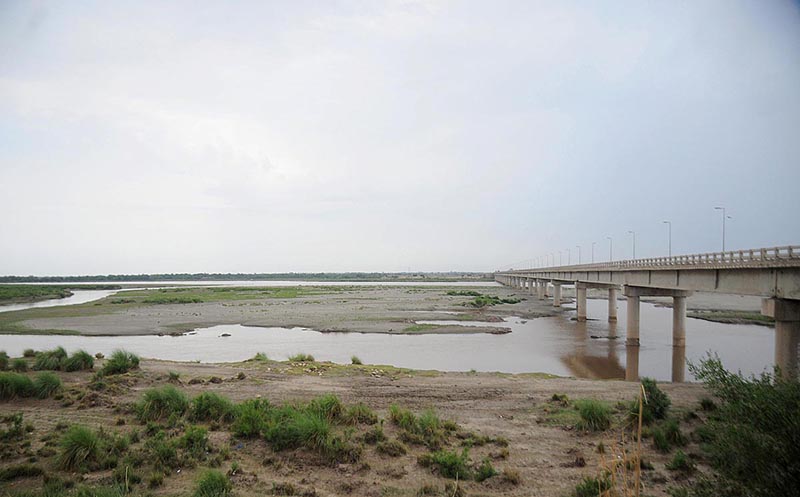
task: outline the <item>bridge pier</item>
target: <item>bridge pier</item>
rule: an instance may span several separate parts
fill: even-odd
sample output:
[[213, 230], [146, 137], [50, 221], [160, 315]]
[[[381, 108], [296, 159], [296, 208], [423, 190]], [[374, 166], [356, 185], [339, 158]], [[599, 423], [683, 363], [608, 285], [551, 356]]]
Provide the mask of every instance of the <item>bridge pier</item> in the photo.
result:
[[774, 356], [775, 364], [779, 369], [780, 375], [785, 378], [796, 378], [798, 373], [798, 346], [800, 342], [800, 301], [794, 300], [772, 298], [762, 300], [762, 314], [775, 318], [775, 349]]
[[673, 347], [685, 347], [686, 341], [686, 296], [673, 296]]
[[537, 294], [538, 299], [540, 300], [544, 300], [545, 298], [545, 290], [546, 282], [545, 282], [541, 280], [536, 280]]
[[577, 321], [580, 322], [585, 322], [587, 319], [587, 288], [586, 284], [582, 283], [576, 283], [576, 299]]
[[640, 345], [639, 336], [640, 314], [640, 299], [638, 295], [626, 295], [627, 303], [626, 336], [626, 345], [638, 347]]
[[556, 307], [560, 307], [561, 305], [561, 283], [553, 282], [553, 306]]
[[608, 322], [617, 322], [617, 289], [612, 287], [608, 289]]

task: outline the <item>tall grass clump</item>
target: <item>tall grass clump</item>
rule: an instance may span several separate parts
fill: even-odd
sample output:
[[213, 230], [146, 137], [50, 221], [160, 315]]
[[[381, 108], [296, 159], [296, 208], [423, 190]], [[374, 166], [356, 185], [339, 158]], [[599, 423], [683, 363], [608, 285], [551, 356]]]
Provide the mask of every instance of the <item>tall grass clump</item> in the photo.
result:
[[94, 357], [83, 350], [79, 350], [75, 352], [68, 358], [64, 360], [62, 366], [64, 371], [71, 372], [85, 370], [91, 370], [94, 365]]
[[229, 421], [233, 420], [235, 413], [235, 408], [232, 402], [226, 398], [213, 392], [205, 392], [192, 399], [188, 417], [192, 421]]
[[36, 355], [37, 354], [35, 350], [30, 348], [23, 350], [23, 357], [28, 358], [34, 358]]
[[130, 370], [138, 368], [140, 360], [138, 356], [132, 353], [122, 350], [116, 350], [111, 355], [102, 368], [102, 373], [106, 375], [121, 374], [127, 373]]
[[267, 426], [268, 415], [270, 408], [268, 401], [259, 399], [250, 399], [236, 406], [234, 410], [234, 420], [231, 429], [235, 436], [246, 438], [258, 437]]
[[330, 421], [338, 420], [342, 415], [344, 411], [344, 408], [340, 400], [336, 395], [331, 394], [327, 394], [320, 397], [317, 397], [308, 403], [307, 410], [321, 417]]
[[343, 416], [344, 421], [349, 424], [363, 424], [372, 425], [378, 422], [378, 417], [375, 412], [363, 403], [359, 402], [359, 403], [349, 406], [346, 410]]
[[16, 372], [26, 372], [28, 369], [28, 364], [26, 360], [22, 358], [16, 358], [11, 361], [10, 369]]
[[597, 497], [601, 495], [607, 495], [604, 493], [611, 489], [612, 484], [607, 474], [600, 477], [586, 477], [580, 482], [576, 486], [571, 495], [571, 497]]
[[354, 365], [362, 365], [363, 363], [359, 357], [355, 355], [354, 354], [351, 358], [351, 363]]
[[58, 460], [59, 468], [66, 470], [72, 470], [87, 469], [97, 462], [100, 452], [100, 440], [96, 433], [84, 426], [73, 426], [64, 435], [61, 441], [61, 453]]
[[[644, 424], [649, 424], [657, 420], [666, 419], [671, 402], [669, 398], [657, 385], [656, 381], [651, 378], [643, 378], [641, 382], [645, 391], [646, 401], [643, 406], [642, 411], [642, 420]], [[632, 402], [630, 413], [632, 419], [638, 419], [639, 408], [638, 401]]]
[[54, 349], [39, 352], [36, 356], [33, 369], [38, 370], [58, 370], [62, 369], [62, 363], [66, 360], [67, 356], [66, 350], [60, 346]]
[[611, 426], [611, 410], [607, 405], [600, 401], [592, 399], [583, 399], [575, 402], [575, 405], [578, 410], [581, 420], [577, 423], [577, 428], [590, 431], [603, 431], [607, 429]]
[[33, 381], [27, 376], [22, 374], [9, 372], [0, 372], [0, 400], [7, 400], [24, 397], [29, 397], [33, 395], [34, 389]]
[[9, 357], [6, 351], [0, 351], [0, 371], [4, 371], [8, 369], [9, 361]]
[[441, 476], [452, 479], [465, 480], [471, 479], [473, 475], [470, 466], [470, 460], [466, 447], [460, 454], [456, 452], [442, 450], [426, 454], [418, 458], [418, 463], [423, 466], [430, 467], [437, 470]]
[[227, 497], [231, 495], [231, 484], [228, 478], [221, 472], [214, 470], [206, 471], [199, 479], [193, 497]]
[[310, 354], [302, 353], [298, 353], [289, 357], [288, 360], [291, 362], [314, 362], [315, 358]]
[[703, 447], [716, 474], [715, 484], [719, 495], [726, 488], [738, 488], [742, 495], [795, 495], [800, 484], [800, 427], [796, 413], [800, 412], [800, 381], [797, 377], [785, 378], [778, 373], [747, 377], [725, 370], [719, 358], [709, 356], [698, 365], [690, 364], [690, 371], [718, 399], [717, 408], [707, 424], [714, 435]]
[[432, 410], [425, 410], [418, 416], [406, 409], [401, 408], [393, 404], [389, 408], [390, 421], [401, 429], [400, 438], [404, 441], [417, 444], [423, 444], [434, 450], [440, 449], [448, 433], [458, 428], [454, 423], [447, 421], [441, 421], [437, 414]]
[[51, 372], [40, 372], [33, 381], [33, 392], [35, 396], [41, 399], [44, 399], [49, 397], [61, 389], [62, 385], [60, 378], [55, 374]]
[[152, 389], [145, 391], [141, 400], [137, 403], [135, 408], [138, 418], [144, 422], [168, 418], [173, 414], [179, 416], [184, 414], [190, 405], [187, 396], [181, 391], [170, 385], [166, 385], [161, 387]]
[[277, 409], [264, 432], [264, 437], [276, 451], [304, 447], [318, 450], [323, 448], [331, 432], [331, 425], [328, 419], [316, 412], [297, 409], [290, 406], [286, 406]]

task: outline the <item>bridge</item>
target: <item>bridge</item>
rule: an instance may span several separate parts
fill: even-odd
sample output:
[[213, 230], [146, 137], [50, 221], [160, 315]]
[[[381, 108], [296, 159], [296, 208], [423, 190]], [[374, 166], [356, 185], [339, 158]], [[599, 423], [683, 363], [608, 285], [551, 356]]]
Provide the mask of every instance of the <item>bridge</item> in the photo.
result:
[[[583, 264], [502, 271], [495, 273], [495, 280], [499, 283], [536, 294], [540, 300], [551, 298], [554, 306], [561, 306], [561, 286], [575, 286], [577, 321], [587, 321], [587, 289], [592, 288], [606, 290], [608, 294], [608, 320], [617, 321], [617, 291], [621, 290], [627, 301], [626, 330], [626, 345], [634, 348], [640, 346], [640, 298], [650, 296], [673, 297], [672, 345], [676, 348], [684, 348], [686, 341], [686, 298], [699, 291], [762, 297], [761, 313], [775, 319], [775, 362], [783, 376], [795, 376], [798, 372], [798, 345], [800, 341], [800, 246], [779, 247]], [[638, 368], [626, 368], [626, 379], [634, 381], [638, 379]]]

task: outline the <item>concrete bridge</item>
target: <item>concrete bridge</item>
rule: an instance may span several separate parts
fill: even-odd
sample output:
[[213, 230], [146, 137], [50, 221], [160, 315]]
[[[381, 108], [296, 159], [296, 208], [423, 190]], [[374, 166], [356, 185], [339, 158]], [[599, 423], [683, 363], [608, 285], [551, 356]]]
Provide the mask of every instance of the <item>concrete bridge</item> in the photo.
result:
[[[800, 246], [779, 247], [597, 263], [503, 271], [495, 274], [496, 282], [536, 294], [540, 300], [551, 298], [555, 307], [561, 306], [561, 286], [572, 286], [576, 288], [577, 321], [586, 321], [587, 288], [596, 288], [608, 291], [608, 321], [617, 321], [617, 291], [621, 289], [627, 300], [626, 343], [629, 347], [639, 347], [640, 311], [640, 297], [651, 296], [673, 297], [673, 347], [684, 348], [686, 341], [686, 298], [696, 291], [755, 296], [763, 297], [761, 313], [775, 319], [775, 363], [786, 377], [798, 374], [798, 344], [800, 340]], [[626, 368], [626, 380], [638, 380], [638, 368]]]

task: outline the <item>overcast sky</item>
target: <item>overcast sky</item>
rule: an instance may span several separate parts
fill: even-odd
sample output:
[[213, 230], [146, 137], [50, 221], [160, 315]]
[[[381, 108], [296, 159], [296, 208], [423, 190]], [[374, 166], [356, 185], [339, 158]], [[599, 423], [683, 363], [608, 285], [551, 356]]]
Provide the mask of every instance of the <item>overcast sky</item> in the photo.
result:
[[667, 255], [667, 219], [673, 222], [673, 253], [708, 252], [721, 248], [721, 204], [729, 210], [727, 248], [746, 248], [800, 243], [800, 3], [787, 1], [618, 1], [598, 2], [398, 1], [166, 2], [16, 1], [0, 0], [0, 273], [49, 275], [160, 272], [396, 271], [483, 270], [525, 266], [542, 254], [570, 250], [573, 263], [580, 244], [585, 262], [595, 241], [596, 259], [607, 259], [612, 235], [615, 259], [631, 257], [631, 229], [637, 232], [637, 257]]

